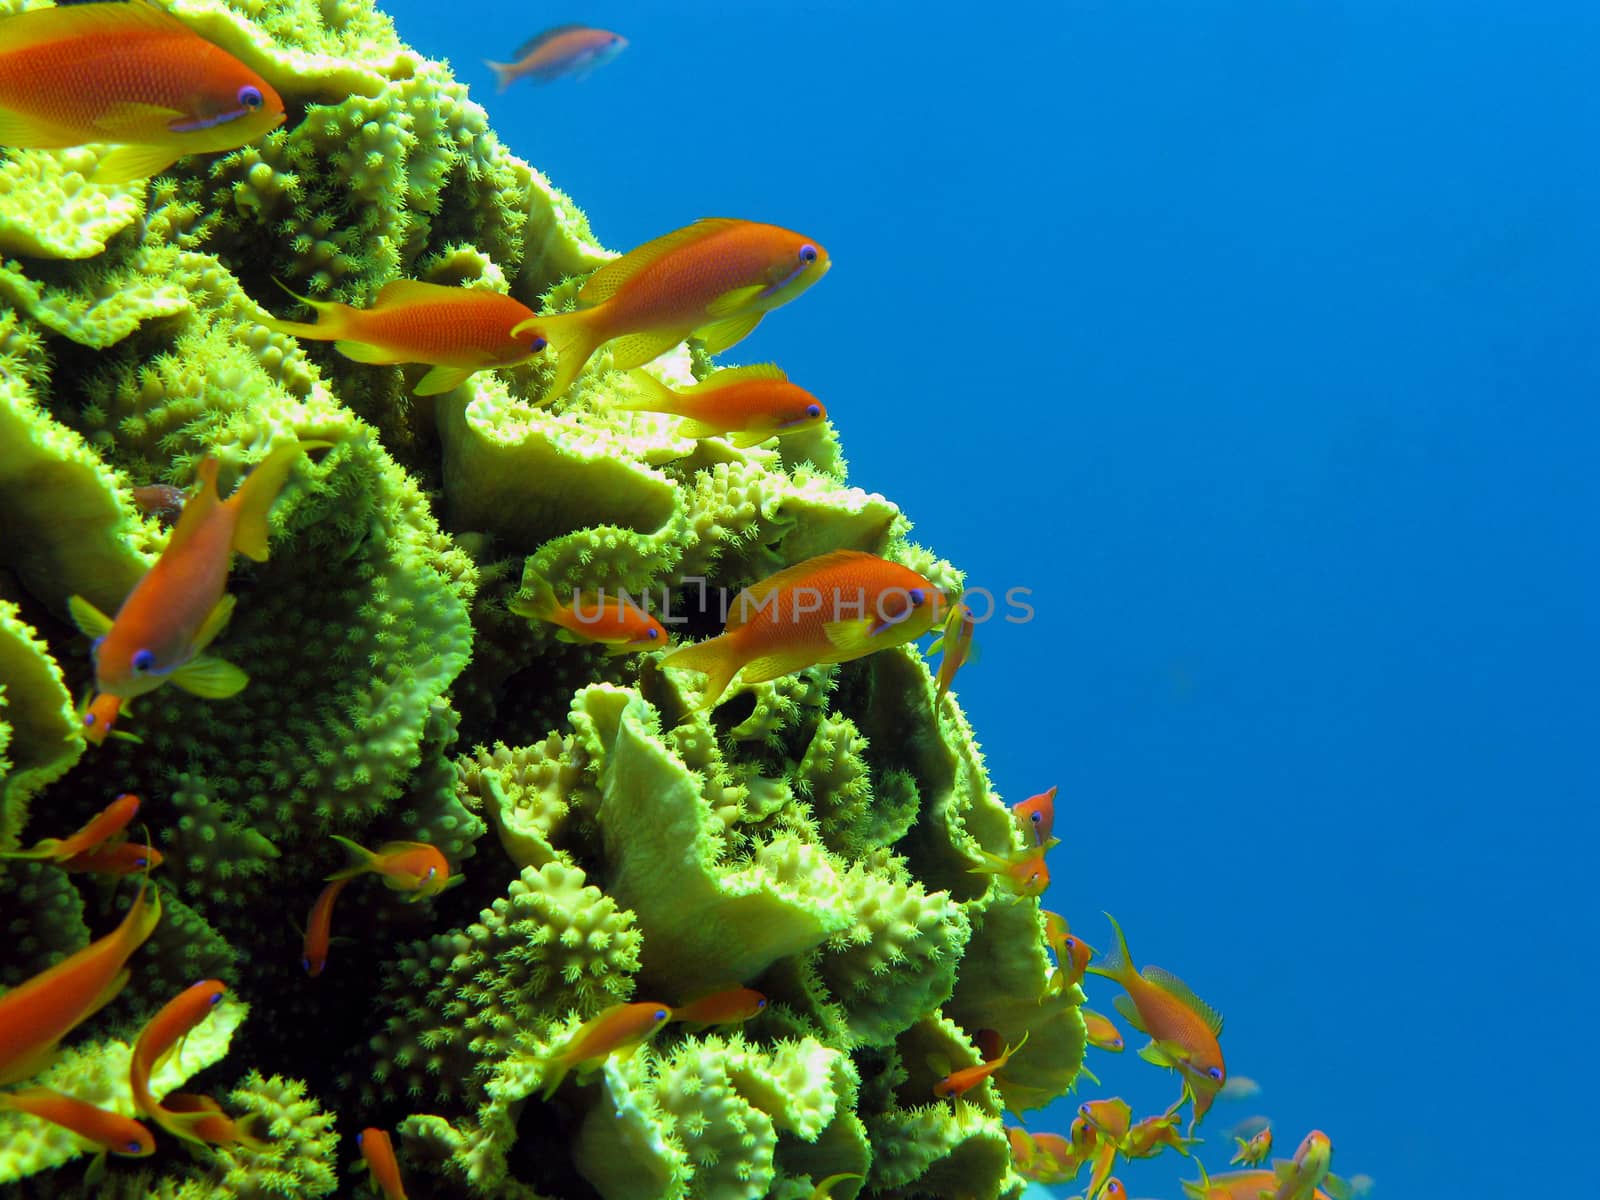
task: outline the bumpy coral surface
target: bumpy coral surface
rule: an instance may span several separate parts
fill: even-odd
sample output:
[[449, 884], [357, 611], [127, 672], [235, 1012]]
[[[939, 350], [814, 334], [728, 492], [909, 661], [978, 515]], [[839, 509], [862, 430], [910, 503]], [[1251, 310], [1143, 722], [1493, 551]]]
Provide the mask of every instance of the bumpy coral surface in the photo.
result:
[[[909, 524], [889, 500], [851, 486], [829, 429], [746, 450], [680, 437], [676, 420], [614, 407], [636, 385], [599, 354], [569, 394], [542, 407], [548, 363], [480, 373], [454, 392], [419, 400], [409, 392], [422, 368], [366, 365], [263, 328], [262, 314], [294, 315], [274, 276], [300, 293], [362, 305], [397, 277], [507, 291], [531, 307], [568, 305], [583, 277], [609, 258], [572, 202], [498, 142], [462, 84], [408, 49], [366, 1], [175, 0], [172, 10], [265, 76], [288, 102], [290, 121], [259, 143], [117, 188], [87, 184], [98, 149], [8, 152], [0, 165], [0, 852], [68, 834], [121, 791], [144, 796], [139, 826], [160, 850], [164, 915], [119, 997], [77, 1029], [39, 1082], [128, 1114], [128, 1048], [151, 1013], [197, 977], [222, 977], [234, 996], [157, 1076], [160, 1095], [188, 1080], [271, 1142], [183, 1152], [167, 1137], [153, 1160], [117, 1160], [85, 1194], [86, 1145], [30, 1117], [0, 1114], [0, 1186], [33, 1195], [315, 1197], [354, 1187], [355, 1133], [369, 1124], [391, 1129], [412, 1195], [640, 1200], [805, 1197], [827, 1175], [861, 1174], [866, 1197], [1016, 1196], [997, 1088], [985, 1082], [957, 1106], [932, 1094], [941, 1071], [978, 1063], [977, 1031], [1030, 1039], [1006, 1080], [1012, 1107], [1042, 1105], [1072, 1086], [1084, 1049], [1075, 993], [1050, 997], [1038, 911], [969, 868], [1021, 845], [953, 697], [941, 701], [914, 646], [733, 690], [712, 713], [697, 710], [696, 682], [649, 655], [605, 656], [507, 610], [534, 573], [561, 590], [627, 589], [684, 638], [716, 633], [718, 599], [799, 560], [837, 548], [881, 553], [955, 589], [956, 571], [907, 539]], [[134, 487], [190, 484], [207, 453], [221, 460], [224, 493], [273, 447], [296, 438], [333, 446], [299, 462], [273, 511], [270, 561], [233, 564], [237, 611], [213, 649], [251, 677], [238, 696], [208, 701], [169, 685], [131, 703], [116, 738], [89, 746], [75, 707], [94, 682], [88, 642], [67, 616], [73, 594], [112, 614], [166, 545], [170, 530], [136, 503]], [[112, 928], [133, 884], [0, 858], [0, 986], [12, 987]], [[555, 1057], [584, 1021], [622, 1000], [675, 1005], [737, 983], [765, 992], [768, 1007], [742, 1027], [666, 1027], [650, 1043], [541, 1099]], [[300, 931], [327, 874], [345, 863], [331, 836], [436, 845], [465, 884], [414, 904], [365, 875], [338, 896], [325, 971], [304, 972]], [[680, 383], [710, 368], [703, 353], [680, 348], [651, 369]]]

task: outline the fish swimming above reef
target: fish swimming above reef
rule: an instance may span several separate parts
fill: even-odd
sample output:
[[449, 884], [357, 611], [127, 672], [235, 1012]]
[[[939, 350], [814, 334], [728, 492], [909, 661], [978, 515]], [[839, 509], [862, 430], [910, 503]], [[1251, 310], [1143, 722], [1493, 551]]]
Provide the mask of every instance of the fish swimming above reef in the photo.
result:
[[479, 370], [519, 365], [545, 347], [544, 338], [516, 333], [534, 313], [509, 295], [484, 289], [440, 285], [414, 280], [393, 280], [380, 288], [371, 306], [362, 310], [339, 302], [313, 300], [283, 288], [318, 314], [315, 324], [265, 317], [259, 323], [276, 332], [310, 340], [333, 341], [341, 356], [371, 365], [426, 364], [431, 367], [413, 389], [415, 395], [433, 395], [453, 390]]
[[238, 59], [195, 33], [184, 22], [147, 0], [122, 0], [37, 8], [0, 17], [0, 148], [55, 149], [111, 142], [118, 146], [102, 157], [89, 177], [96, 184], [127, 183], [160, 173], [186, 155], [232, 150], [259, 140], [285, 121], [284, 103], [269, 83]]
[[678, 429], [679, 436], [695, 439], [721, 435], [737, 448], [751, 448], [769, 439], [816, 428], [826, 420], [826, 410], [813, 394], [789, 382], [784, 372], [772, 363], [720, 370], [693, 386], [674, 390], [639, 368], [628, 373], [642, 395], [616, 403], [617, 409], [666, 413], [684, 418]]
[[664, 648], [668, 642], [668, 633], [657, 619], [621, 595], [583, 594], [563, 602], [548, 581], [530, 573], [523, 583], [529, 595], [511, 600], [507, 605], [510, 612], [558, 626], [556, 638], [566, 643], [600, 645], [612, 656]]
[[555, 401], [575, 381], [595, 351], [609, 343], [613, 370], [641, 367], [692, 335], [699, 338], [707, 354], [719, 353], [745, 338], [766, 314], [795, 298], [826, 274], [832, 262], [824, 248], [806, 236], [772, 225], [731, 218], [706, 218], [647, 243], [598, 269], [578, 292], [579, 311], [536, 316], [511, 330], [511, 337], [542, 336], [557, 356], [555, 377], [545, 391], [543, 403]]
[[541, 86], [569, 74], [581, 81], [595, 70], [616, 58], [629, 44], [627, 39], [618, 34], [577, 24], [562, 24], [541, 32], [517, 48], [510, 63], [483, 60], [497, 75], [497, 92], [503, 93], [519, 79], [526, 78]]

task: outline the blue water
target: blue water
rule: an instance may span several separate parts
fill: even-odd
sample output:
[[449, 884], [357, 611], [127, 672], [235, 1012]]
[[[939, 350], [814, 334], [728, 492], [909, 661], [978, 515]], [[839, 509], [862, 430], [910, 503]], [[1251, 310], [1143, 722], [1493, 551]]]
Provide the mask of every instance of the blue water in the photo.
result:
[[[1008, 802], [1056, 782], [1063, 798], [1049, 903], [1103, 947], [1106, 908], [1124, 923], [1136, 961], [1169, 967], [1228, 1017], [1223, 1050], [1264, 1092], [1207, 1119], [1205, 1161], [1225, 1162], [1228, 1124], [1260, 1111], [1275, 1120], [1283, 1153], [1314, 1125], [1334, 1139], [1336, 1171], [1373, 1174], [1381, 1197], [1518, 1196], [1522, 1152], [1540, 1147], [1539, 1190], [1569, 1196], [1589, 1187], [1592, 1127], [1576, 1077], [1592, 1056], [1597, 771], [1600, 385], [1600, 163], [1594, 61], [1600, 11], [1590, 4], [1412, 0], [1013, 4], [620, 3], [552, 9], [478, 1], [389, 0], [404, 38], [453, 61], [507, 142], [580, 201], [604, 243], [622, 250], [706, 214], [752, 217], [807, 231], [833, 254], [833, 273], [728, 357], [777, 361], [825, 401], [843, 436], [854, 482], [902, 503], [923, 539], [991, 589], [1033, 588], [1034, 622], [979, 630], [985, 656], [958, 684]], [[593, 78], [495, 95], [480, 57], [500, 57], [544, 25], [571, 19], [618, 30], [633, 45]], [[1090, 1061], [1142, 1113], [1173, 1098], [1170, 1080], [1129, 1055]], [[1171, 1157], [1125, 1173], [1132, 1195], [1178, 1196]], [[1112, 988], [1091, 979], [1090, 1004], [1109, 1013]], [[1029, 1120], [1034, 1129], [1066, 1128], [1066, 1108]]]

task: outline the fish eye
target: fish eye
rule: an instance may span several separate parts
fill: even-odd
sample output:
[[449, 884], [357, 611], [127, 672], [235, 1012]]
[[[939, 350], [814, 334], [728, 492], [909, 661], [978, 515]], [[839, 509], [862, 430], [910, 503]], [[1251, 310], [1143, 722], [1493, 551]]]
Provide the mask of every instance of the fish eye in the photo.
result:
[[1207, 1074], [1211, 1079], [1221, 1082], [1223, 1075], [1222, 1070], [1216, 1066], [1208, 1069]]
[[530, 353], [537, 353], [543, 350], [548, 344], [547, 338], [541, 336], [535, 336], [529, 344], [528, 348]]
[[763, 1009], [767, 1006], [767, 1001], [764, 997], [757, 1002], [757, 1006], [758, 1010]]
[[817, 247], [807, 242], [800, 249], [799, 254], [799, 258], [802, 263], [809, 264], [814, 263], [817, 259], [819, 254]]
[[141, 649], [132, 656], [131, 665], [133, 670], [137, 673], [142, 673], [150, 670], [154, 664], [154, 653], [147, 649]]
[[656, 640], [659, 635], [659, 630], [651, 627], [647, 635], [650, 640]]
[[97, 723], [97, 716], [92, 712], [86, 712], [83, 717], [83, 723], [86, 728], [93, 728]]
[[264, 101], [261, 91], [253, 85], [247, 84], [239, 89], [237, 97], [240, 104], [245, 108], [252, 111], [261, 107]]
[[138, 1141], [131, 1141], [125, 1144], [125, 1153], [134, 1154], [138, 1154], [143, 1149], [142, 1144]]
[[1030, 819], [1033, 823], [1038, 824], [1042, 822], [1043, 818], [1043, 814], [1039, 811], [1030, 812]]
[[364, 1145], [364, 1140], [365, 1134], [364, 1131], [357, 1134], [357, 1144], [359, 1148]]
[[213, 1006], [221, 1002], [223, 998], [223, 992], [216, 992], [211, 995], [208, 1002]]
[[919, 588], [914, 588], [909, 591], [909, 598], [911, 603], [914, 607], [922, 605], [926, 599], [926, 595], [923, 589]]
[[301, 963], [303, 969], [309, 974], [312, 969], [312, 965], [310, 959], [307, 957], [303, 957]]
[[807, 406], [806, 415], [812, 418], [817, 418], [821, 416], [821, 406], [817, 404], [811, 404]]
[[660, 1021], [666, 1020], [669, 1015], [668, 1011], [664, 1009], [659, 1009], [655, 1012], [653, 1020]]
[[430, 867], [427, 872], [425, 878], [427, 880], [431, 880], [435, 877], [437, 868], [433, 867]]

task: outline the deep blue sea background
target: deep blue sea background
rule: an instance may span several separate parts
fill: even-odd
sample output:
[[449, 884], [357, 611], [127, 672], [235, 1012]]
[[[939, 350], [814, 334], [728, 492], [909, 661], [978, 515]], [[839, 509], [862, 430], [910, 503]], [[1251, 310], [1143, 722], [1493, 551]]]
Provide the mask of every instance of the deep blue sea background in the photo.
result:
[[[1008, 803], [1058, 783], [1061, 797], [1049, 903], [1103, 949], [1109, 909], [1127, 929], [1135, 960], [1173, 969], [1226, 1016], [1229, 1069], [1262, 1083], [1257, 1099], [1213, 1110], [1202, 1157], [1214, 1169], [1227, 1160], [1229, 1125], [1258, 1112], [1273, 1117], [1284, 1154], [1314, 1125], [1334, 1139], [1336, 1171], [1374, 1175], [1379, 1197], [1518, 1196], [1592, 1191], [1593, 1119], [1575, 1080], [1592, 1075], [1594, 983], [1600, 660], [1599, 448], [1600, 170], [1595, 4], [1419, 0], [965, 4], [659, 2], [545, 5], [387, 0], [405, 39], [455, 64], [505, 141], [579, 201], [603, 243], [622, 250], [707, 214], [765, 219], [811, 233], [834, 257], [830, 277], [725, 357], [779, 363], [829, 405], [858, 485], [890, 495], [975, 585], [1032, 588], [1033, 622], [981, 628], [984, 657], [957, 686]], [[576, 20], [625, 33], [632, 46], [590, 79], [495, 93], [482, 56], [503, 58], [542, 26]], [[1140, 1115], [1174, 1096], [1173, 1084], [1130, 1054], [1090, 1061]], [[1133, 1196], [1175, 1196], [1194, 1169], [1169, 1157], [1124, 1173]], [[1091, 1006], [1110, 1013], [1113, 987], [1089, 980]], [[1064, 1131], [1071, 1103], [1029, 1121]]]

